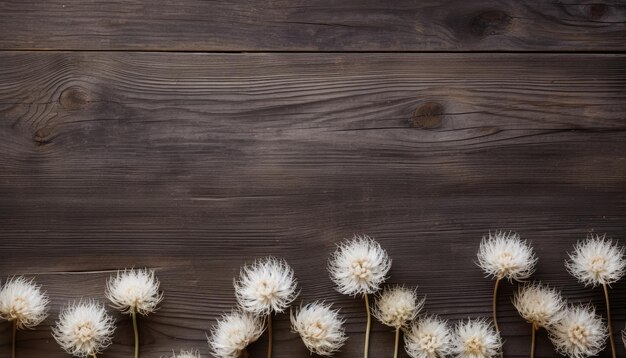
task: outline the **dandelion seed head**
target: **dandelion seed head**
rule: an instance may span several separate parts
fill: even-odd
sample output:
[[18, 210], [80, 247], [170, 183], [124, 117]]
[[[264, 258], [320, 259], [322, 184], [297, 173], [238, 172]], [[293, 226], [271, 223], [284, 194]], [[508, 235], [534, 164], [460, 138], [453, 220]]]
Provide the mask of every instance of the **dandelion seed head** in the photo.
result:
[[272, 312], [282, 313], [293, 301], [298, 296], [297, 287], [297, 282], [295, 278], [293, 269], [289, 266], [285, 260], [279, 259], [272, 257], [268, 257], [256, 260], [253, 264], [243, 266], [241, 270], [239, 281], [234, 282], [236, 298], [241, 308], [245, 311], [260, 315], [270, 314]]
[[527, 284], [519, 289], [513, 298], [513, 303], [521, 317], [531, 324], [536, 328], [552, 326], [560, 317], [566, 304], [560, 293], [556, 290], [545, 285], [539, 284]]
[[159, 291], [160, 284], [153, 270], [143, 269], [131, 269], [119, 271], [108, 280], [105, 293], [107, 298], [112, 302], [112, 306], [124, 313], [129, 314], [134, 312], [145, 315], [156, 311], [158, 304], [162, 301], [163, 296]]
[[495, 331], [492, 324], [488, 323], [486, 319], [469, 319], [471, 320], [462, 321], [457, 324], [455, 328], [452, 343], [452, 353], [458, 358], [492, 358], [499, 354], [502, 348], [502, 344], [499, 336]]
[[425, 316], [412, 323], [410, 327], [404, 332], [405, 349], [411, 358], [443, 358], [451, 353], [451, 345], [452, 335], [445, 321], [433, 316]]
[[537, 260], [532, 248], [529, 243], [521, 239], [517, 233], [500, 231], [496, 231], [483, 238], [480, 244], [478, 255], [478, 264], [484, 271], [489, 276], [500, 279], [506, 278], [511, 281], [513, 280], [520, 281], [524, 280], [531, 276], [534, 270]]
[[40, 324], [47, 316], [48, 306], [49, 300], [46, 294], [42, 291], [40, 286], [36, 285], [33, 279], [28, 279], [22, 276], [10, 278], [0, 289], [0, 318], [15, 322], [17, 329], [32, 328]]
[[381, 322], [386, 325], [396, 328], [405, 327], [409, 322], [415, 318], [422, 308], [424, 304], [424, 299], [418, 299], [415, 289], [411, 289], [401, 286], [393, 286], [383, 290], [377, 297], [372, 314]]
[[568, 307], [561, 318], [549, 329], [549, 334], [550, 338], [558, 352], [572, 358], [583, 358], [596, 355], [604, 349], [605, 342], [607, 337], [607, 327], [599, 316], [595, 312], [593, 306], [584, 306], [578, 305]]
[[58, 321], [52, 331], [53, 336], [60, 346], [69, 354], [79, 357], [90, 357], [101, 352], [110, 345], [115, 326], [113, 317], [108, 315], [103, 305], [94, 301], [82, 301], [73, 304], [63, 310], [60, 315]]
[[291, 314], [292, 331], [299, 334], [305, 345], [311, 353], [313, 353], [324, 356], [330, 356], [341, 348], [347, 339], [343, 326], [344, 320], [340, 318], [338, 310], [333, 310], [330, 305], [318, 302], [314, 302], [301, 307], [296, 313]]
[[624, 257], [624, 248], [619, 246], [605, 236], [591, 235], [587, 240], [577, 243], [574, 248], [574, 252], [569, 254], [569, 259], [566, 263], [566, 267], [571, 274], [578, 279], [581, 283], [595, 287], [598, 285], [609, 285], [619, 280], [623, 277], [626, 266], [626, 261]]
[[337, 289], [340, 293], [353, 296], [360, 295], [371, 294], [379, 290], [382, 283], [386, 280], [386, 276], [391, 266], [391, 260], [385, 250], [375, 241], [368, 236], [355, 236], [350, 240], [346, 240], [339, 244], [337, 249], [331, 256], [329, 260], [328, 268], [332, 281], [336, 284]]
[[218, 358], [238, 358], [243, 350], [250, 344], [258, 339], [262, 334], [265, 329], [264, 321], [259, 317], [247, 312], [237, 311], [234, 311], [221, 317], [211, 329], [211, 335], [208, 339], [209, 346], [213, 355]]

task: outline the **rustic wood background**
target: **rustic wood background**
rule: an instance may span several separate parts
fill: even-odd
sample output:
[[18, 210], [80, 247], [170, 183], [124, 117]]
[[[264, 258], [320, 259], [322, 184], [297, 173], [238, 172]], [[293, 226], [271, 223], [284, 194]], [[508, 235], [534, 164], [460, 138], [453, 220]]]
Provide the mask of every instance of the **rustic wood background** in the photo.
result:
[[[135, 266], [156, 268], [166, 297], [159, 312], [141, 321], [142, 357], [156, 357], [181, 348], [196, 348], [208, 358], [205, 334], [220, 314], [235, 305], [232, 282], [242, 264], [267, 254], [286, 258], [296, 270], [304, 301], [320, 299], [335, 303], [347, 317], [350, 339], [339, 357], [360, 357], [365, 321], [361, 301], [336, 294], [325, 270], [327, 257], [340, 239], [364, 232], [378, 239], [394, 259], [390, 282], [416, 285], [427, 298], [425, 310], [451, 320], [490, 315], [491, 282], [474, 263], [479, 240], [487, 231], [501, 228], [518, 231], [533, 243], [541, 260], [535, 278], [559, 287], [572, 302], [594, 302], [604, 315], [601, 289], [584, 288], [566, 273], [563, 262], [574, 243], [589, 233], [605, 233], [626, 243], [626, 1], [478, 1], [302, 0], [180, 1], [0, 0], [0, 277], [22, 274], [34, 275], [52, 297], [51, 316], [36, 330], [19, 332], [18, 357], [66, 357], [49, 334], [60, 308], [68, 301], [88, 296], [103, 300], [104, 280], [117, 269]], [[498, 301], [507, 357], [528, 357], [530, 332], [509, 301], [515, 286], [505, 283]], [[275, 357], [309, 357], [302, 343], [290, 330], [287, 315], [276, 317]], [[114, 343], [101, 357], [130, 357], [132, 349], [132, 324], [120, 314]], [[394, 332], [377, 323], [373, 327], [371, 358], [390, 357]], [[623, 280], [611, 289], [616, 336], [626, 323], [626, 284]], [[537, 357], [556, 357], [544, 331], [538, 335]], [[9, 354], [10, 325], [0, 324], [0, 356]], [[264, 357], [266, 337], [251, 346], [251, 357]]]

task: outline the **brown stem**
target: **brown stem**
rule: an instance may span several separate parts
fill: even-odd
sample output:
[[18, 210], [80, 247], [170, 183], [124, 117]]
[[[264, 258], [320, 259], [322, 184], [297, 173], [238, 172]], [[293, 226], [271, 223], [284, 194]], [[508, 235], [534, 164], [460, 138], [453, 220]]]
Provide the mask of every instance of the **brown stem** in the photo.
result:
[[270, 314], [268, 316], [268, 350], [267, 357], [270, 358], [272, 357], [272, 343], [273, 339], [272, 332], [272, 314], [270, 311]]
[[535, 352], [535, 345], [536, 333], [537, 329], [534, 323], [531, 326], [531, 332], [532, 330], [531, 337], [531, 347], [530, 358], [534, 358]]
[[[501, 277], [497, 277], [495, 283], [493, 293], [492, 307], [493, 317], [494, 326], [497, 334], [501, 340], [500, 332], [497, 320], [497, 295], [499, 284], [501, 280]], [[500, 353], [500, 357], [502, 358], [504, 357], [503, 350], [501, 349]]]
[[139, 336], [137, 318], [137, 314], [135, 309], [132, 310], [132, 315], [133, 327], [135, 338], [135, 345], [134, 354], [135, 358], [139, 358]]
[[612, 328], [612, 324], [610, 308], [609, 297], [608, 292], [608, 288], [606, 284], [603, 284], [605, 298], [606, 304], [607, 318], [608, 330], [610, 341], [612, 353], [612, 358], [616, 358], [616, 352], [615, 345]]
[[396, 328], [395, 337], [394, 355], [394, 358], [397, 358], [398, 356], [399, 339], [400, 333], [400, 328], [398, 327]]
[[365, 335], [365, 337], [364, 358], [368, 358], [369, 344], [370, 333], [371, 323], [371, 316], [369, 302], [368, 296], [366, 293], [364, 296], [366, 309], [367, 319], [367, 323]]
[[12, 358], [15, 358], [16, 356], [16, 342], [17, 328], [17, 324], [16, 320], [13, 320], [12, 335]]

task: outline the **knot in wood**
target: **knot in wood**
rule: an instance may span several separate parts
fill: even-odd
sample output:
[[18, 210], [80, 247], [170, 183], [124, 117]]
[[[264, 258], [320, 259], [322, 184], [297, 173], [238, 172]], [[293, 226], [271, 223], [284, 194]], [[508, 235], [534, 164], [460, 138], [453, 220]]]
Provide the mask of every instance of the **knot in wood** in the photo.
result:
[[499, 10], [489, 10], [476, 15], [472, 20], [470, 26], [470, 32], [475, 35], [481, 37], [486, 36], [497, 35], [506, 32], [513, 19], [506, 12]]
[[68, 110], [78, 110], [84, 108], [89, 102], [89, 96], [85, 91], [80, 88], [75, 87], [71, 87], [64, 90], [59, 97], [59, 101], [62, 107]]
[[434, 102], [427, 102], [418, 107], [415, 111], [413, 117], [412, 125], [416, 128], [420, 128], [429, 129], [436, 128], [440, 127], [443, 119], [444, 107], [440, 103]]

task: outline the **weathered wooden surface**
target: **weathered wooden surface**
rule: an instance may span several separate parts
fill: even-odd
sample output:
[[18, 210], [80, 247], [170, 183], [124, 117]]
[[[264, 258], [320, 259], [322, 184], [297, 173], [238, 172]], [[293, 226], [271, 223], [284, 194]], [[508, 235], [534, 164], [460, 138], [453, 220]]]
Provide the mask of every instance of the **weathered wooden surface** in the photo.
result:
[[123, 1], [65, 0], [12, 0], [0, 2], [0, 49], [109, 50], [212, 51], [500, 51], [626, 51], [626, 3], [622, 0], [567, 1], [507, 0], [472, 1], [464, 0], [360, 0], [356, 1], [310, 0], [244, 0], [235, 2], [228, 0], [207, 1], [201, 0], [161, 1], [129, 0]]
[[[478, 242], [486, 231], [501, 228], [516, 230], [533, 242], [541, 261], [535, 278], [557, 285], [571, 301], [602, 303], [602, 291], [584, 288], [566, 273], [562, 263], [570, 246], [589, 232], [603, 232], [626, 241], [626, 56], [605, 54], [217, 54], [94, 52], [2, 52], [0, 61], [0, 275], [24, 274], [35, 275], [52, 296], [52, 314], [41, 328], [19, 334], [19, 357], [66, 357], [50, 337], [49, 328], [63, 303], [82, 297], [102, 298], [105, 279], [117, 268], [147, 266], [157, 270], [166, 298], [159, 312], [142, 321], [143, 357], [156, 357], [180, 348], [197, 348], [208, 357], [205, 335], [215, 318], [235, 304], [231, 282], [242, 263], [267, 254], [285, 257], [295, 269], [305, 301], [322, 299], [335, 303], [347, 317], [350, 339], [339, 357], [359, 357], [363, 341], [364, 316], [361, 302], [337, 294], [325, 272], [326, 259], [337, 241], [354, 233], [369, 233], [378, 239], [394, 259], [390, 282], [419, 286], [419, 293], [427, 295], [426, 310], [452, 320], [489, 315], [492, 283], [474, 264]], [[509, 304], [513, 286], [504, 283], [499, 301], [501, 326], [506, 340], [507, 357], [527, 357], [530, 330]], [[277, 316], [275, 357], [308, 357], [298, 337], [289, 332], [288, 317]], [[127, 317], [120, 316], [114, 345], [101, 357], [124, 357], [132, 355], [132, 327]], [[390, 357], [393, 332], [375, 323], [370, 357]], [[613, 286], [613, 315], [616, 332], [626, 324], [626, 281]], [[544, 331], [538, 337], [537, 357], [556, 357]], [[0, 324], [0, 353], [9, 353], [10, 325]], [[265, 339], [251, 347], [252, 357], [264, 357]]]

